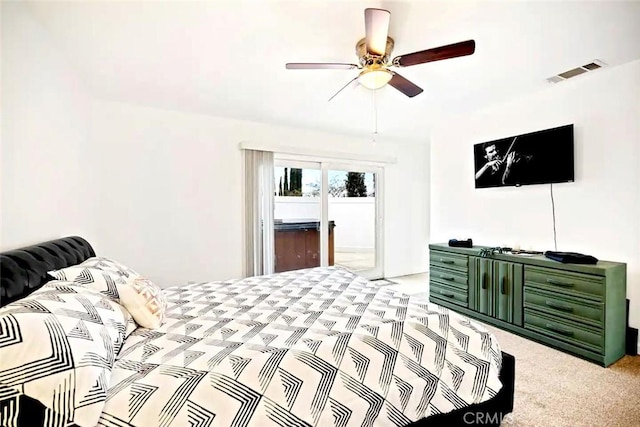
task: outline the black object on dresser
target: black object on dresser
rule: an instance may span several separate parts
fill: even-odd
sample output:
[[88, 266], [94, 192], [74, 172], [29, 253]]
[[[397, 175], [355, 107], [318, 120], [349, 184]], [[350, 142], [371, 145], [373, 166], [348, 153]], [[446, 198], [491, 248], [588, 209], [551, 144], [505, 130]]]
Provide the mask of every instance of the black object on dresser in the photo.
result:
[[464, 247], [469, 248], [473, 247], [473, 243], [471, 238], [465, 240], [451, 239], [448, 241], [448, 245], [452, 247]]
[[487, 259], [479, 256], [482, 245], [469, 248], [455, 248], [444, 244], [430, 244], [430, 301], [466, 315], [555, 348], [581, 357], [607, 367], [625, 355], [626, 303], [626, 263], [600, 261], [594, 265], [559, 263], [541, 255], [529, 256], [506, 254], [494, 254]]

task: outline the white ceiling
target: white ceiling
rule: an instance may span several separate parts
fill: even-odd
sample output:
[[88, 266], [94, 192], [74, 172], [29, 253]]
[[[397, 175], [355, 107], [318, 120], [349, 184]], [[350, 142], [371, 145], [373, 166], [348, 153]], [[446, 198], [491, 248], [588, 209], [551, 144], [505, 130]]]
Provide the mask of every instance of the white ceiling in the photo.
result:
[[355, 76], [358, 70], [285, 70], [285, 62], [356, 62], [355, 43], [364, 36], [364, 7], [382, 7], [391, 11], [390, 35], [397, 42], [392, 56], [470, 39], [477, 41], [475, 55], [399, 69], [401, 74], [426, 90], [411, 100], [389, 86], [376, 92], [378, 132], [383, 136], [419, 139], [440, 116], [469, 111], [511, 99], [531, 91], [550, 87], [545, 78], [598, 59], [614, 66], [640, 58], [640, 2], [608, 1], [500, 1], [299, 1], [272, 0], [252, 1], [211, 1], [105, 1], [39, 2], [29, 3], [34, 16], [50, 33], [53, 41], [77, 69], [95, 97], [178, 110], [364, 135], [372, 132], [374, 124], [373, 93], [361, 87], [348, 88], [329, 103], [327, 98]]

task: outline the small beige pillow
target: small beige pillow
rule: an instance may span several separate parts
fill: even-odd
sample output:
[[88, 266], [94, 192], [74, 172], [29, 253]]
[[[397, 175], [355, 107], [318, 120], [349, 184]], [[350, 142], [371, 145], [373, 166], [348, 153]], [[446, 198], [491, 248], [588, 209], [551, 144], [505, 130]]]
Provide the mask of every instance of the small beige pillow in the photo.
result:
[[130, 279], [126, 284], [118, 285], [118, 290], [120, 297], [120, 302], [129, 312], [133, 318], [140, 326], [153, 329], [160, 327], [163, 321], [166, 308], [166, 299], [161, 289], [155, 284], [146, 278], [138, 276]]

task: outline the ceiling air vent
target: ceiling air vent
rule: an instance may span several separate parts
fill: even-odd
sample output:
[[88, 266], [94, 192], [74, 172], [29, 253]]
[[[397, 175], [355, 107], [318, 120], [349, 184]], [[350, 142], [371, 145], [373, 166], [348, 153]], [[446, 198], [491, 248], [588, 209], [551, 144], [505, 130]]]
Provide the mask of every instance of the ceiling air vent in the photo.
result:
[[587, 72], [589, 71], [585, 69], [580, 67], [559, 74], [560, 78], [567, 79]]
[[602, 66], [594, 62], [587, 64], [582, 67], [590, 71], [592, 71], [602, 67]]
[[603, 62], [598, 60], [594, 60], [594, 61], [588, 64], [566, 71], [546, 79], [550, 83], [558, 83], [565, 80], [585, 73], [599, 69], [605, 66]]

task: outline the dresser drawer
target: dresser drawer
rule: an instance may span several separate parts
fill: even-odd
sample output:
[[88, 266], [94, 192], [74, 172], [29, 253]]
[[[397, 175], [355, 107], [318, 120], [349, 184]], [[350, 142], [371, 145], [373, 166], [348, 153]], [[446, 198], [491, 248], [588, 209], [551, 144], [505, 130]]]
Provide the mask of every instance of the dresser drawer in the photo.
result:
[[[462, 291], [458, 288], [452, 287], [435, 282], [431, 281], [429, 291], [430, 297], [445, 301], [459, 305], [467, 308], [468, 297], [466, 292]], [[436, 303], [439, 301], [435, 301]]]
[[585, 348], [598, 353], [602, 353], [603, 347], [603, 336], [602, 329], [590, 327], [586, 325], [547, 316], [525, 308], [525, 313], [524, 324], [525, 328], [568, 343]]
[[587, 323], [597, 328], [602, 327], [604, 319], [604, 304], [582, 299], [578, 299], [568, 296], [561, 297], [558, 293], [553, 293], [530, 287], [525, 285], [524, 292], [524, 300], [525, 308], [530, 308], [550, 314], [553, 316], [559, 316], [574, 321]]
[[430, 266], [435, 267], [443, 267], [443, 268], [456, 270], [462, 272], [468, 272], [468, 256], [446, 252], [436, 251], [432, 250], [430, 253]]
[[578, 273], [562, 271], [536, 266], [525, 266], [525, 285], [544, 290], [575, 296], [579, 298], [587, 298], [598, 301], [602, 300], [605, 293], [605, 282], [604, 277]]
[[453, 270], [449, 270], [433, 265], [430, 268], [429, 276], [431, 281], [436, 282], [458, 288], [465, 291], [468, 289], [468, 278], [467, 274]]

